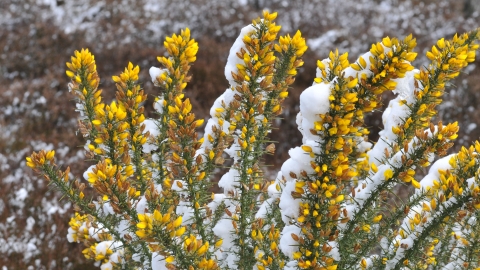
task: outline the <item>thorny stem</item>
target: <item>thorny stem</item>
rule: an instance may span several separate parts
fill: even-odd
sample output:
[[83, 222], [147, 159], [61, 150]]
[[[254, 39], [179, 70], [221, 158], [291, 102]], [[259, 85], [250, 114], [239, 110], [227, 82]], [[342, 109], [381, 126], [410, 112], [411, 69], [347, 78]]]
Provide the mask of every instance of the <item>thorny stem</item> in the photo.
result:
[[471, 199], [471, 195], [468, 195], [457, 198], [456, 203], [452, 203], [445, 207], [441, 213], [437, 215], [435, 215], [435, 219], [428, 223], [428, 225], [424, 228], [420, 234], [416, 239], [412, 247], [408, 247], [408, 249], [404, 252], [403, 257], [399, 259], [395, 265], [394, 270], [399, 270], [404, 267], [403, 262], [403, 258], [414, 258], [412, 257], [414, 254], [418, 254], [427, 237], [430, 235], [444, 223], [444, 219], [449, 216], [467, 202]]

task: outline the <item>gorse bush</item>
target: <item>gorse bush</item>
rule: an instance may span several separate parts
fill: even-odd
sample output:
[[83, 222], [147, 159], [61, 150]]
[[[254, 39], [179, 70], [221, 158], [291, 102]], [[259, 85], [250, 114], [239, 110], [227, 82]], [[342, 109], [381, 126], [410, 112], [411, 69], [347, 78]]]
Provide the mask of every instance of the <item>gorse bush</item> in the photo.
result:
[[[480, 142], [461, 149], [459, 153], [445, 156], [459, 130], [457, 123], [445, 124], [431, 122], [448, 82], [475, 58], [480, 31], [455, 36], [450, 40], [440, 39], [427, 54], [431, 64], [418, 70], [411, 65], [417, 54], [413, 50], [417, 42], [411, 36], [401, 39], [386, 37], [353, 63], [349, 62], [347, 53], [331, 52], [327, 59], [317, 62], [317, 75], [313, 84], [301, 94], [297, 122], [304, 144], [289, 151], [290, 159], [286, 160], [274, 180], [270, 181], [262, 163], [262, 156], [275, 153], [275, 146], [268, 138], [273, 122], [282, 113], [282, 105], [299, 67], [303, 65], [302, 56], [308, 47], [300, 32], [276, 38], [281, 27], [274, 23], [277, 14], [264, 12], [263, 18], [242, 29], [230, 52], [225, 70], [230, 86], [214, 103], [202, 137], [196, 131], [205, 121], [196, 119], [189, 100], [182, 94], [190, 79], [189, 70], [199, 48], [187, 29], [166, 38], [164, 45], [168, 55], [157, 58], [163, 68], [150, 68], [151, 79], [161, 90], [155, 98], [156, 119], [146, 119], [142, 105], [147, 98], [138, 81], [139, 67], [130, 63], [123, 73], [112, 78], [117, 87], [116, 100], [108, 104], [103, 102], [94, 57], [86, 48], [76, 52], [67, 66], [67, 75], [73, 79], [68, 87], [77, 100], [76, 108], [80, 113], [79, 128], [86, 140], [85, 151], [91, 166], [83, 175], [87, 182], [72, 179], [69, 168], [63, 170], [55, 165], [54, 151], [40, 151], [27, 158], [27, 165], [43, 176], [75, 204], [76, 213], [69, 223], [68, 241], [84, 243], [84, 257], [97, 261], [101, 269], [475, 269], [480, 268], [480, 177]], [[364, 122], [364, 115], [382, 107], [381, 94], [388, 90], [396, 94], [383, 114], [384, 129], [374, 146], [367, 139], [369, 131]], [[217, 184], [225, 191], [221, 194], [211, 194], [218, 168], [227, 169]], [[410, 196], [396, 194], [399, 186], [412, 187]], [[421, 168], [429, 168], [425, 175]]]

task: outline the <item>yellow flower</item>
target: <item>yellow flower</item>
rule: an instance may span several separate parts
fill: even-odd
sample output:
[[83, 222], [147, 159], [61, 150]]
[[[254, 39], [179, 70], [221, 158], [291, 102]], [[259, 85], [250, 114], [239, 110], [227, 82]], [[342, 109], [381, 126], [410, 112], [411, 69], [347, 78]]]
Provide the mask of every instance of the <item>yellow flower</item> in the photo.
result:
[[137, 225], [138, 228], [143, 229], [151, 229], [153, 228], [152, 224], [152, 220], [149, 214], [138, 214], [138, 218], [140, 221]]
[[388, 180], [392, 178], [393, 176], [393, 172], [389, 167], [388, 169], [384, 171], [384, 174], [385, 180]]
[[358, 83], [358, 79], [356, 78], [352, 80], [347, 84], [348, 89], [349, 88], [354, 88]]
[[312, 152], [312, 148], [311, 147], [307, 145], [303, 145], [301, 148], [306, 152], [308, 153]]
[[376, 163], [372, 163], [371, 165], [371, 169], [375, 174], [378, 170], [378, 169], [376, 165], [374, 164]]
[[419, 189], [421, 186], [419, 182], [414, 179], [412, 179], [412, 185], [417, 189]]
[[382, 219], [382, 215], [381, 214], [376, 216], [375, 216], [372, 221], [375, 223], [381, 222], [379, 221]]
[[26, 163], [27, 166], [31, 168], [35, 168], [36, 166], [34, 162], [33, 162], [31, 157], [26, 157], [27, 162]]

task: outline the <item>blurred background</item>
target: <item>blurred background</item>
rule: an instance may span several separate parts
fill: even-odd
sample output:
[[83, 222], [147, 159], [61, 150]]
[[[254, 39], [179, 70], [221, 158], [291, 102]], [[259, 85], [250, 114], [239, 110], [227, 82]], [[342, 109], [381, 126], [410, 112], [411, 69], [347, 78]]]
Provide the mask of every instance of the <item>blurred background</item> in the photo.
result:
[[[276, 155], [265, 160], [273, 172], [288, 156], [287, 150], [302, 143], [294, 121], [298, 110], [298, 98], [302, 90], [311, 85], [315, 74], [316, 60], [326, 58], [330, 50], [348, 51], [351, 62], [360, 54], [369, 50], [371, 43], [379, 41], [385, 36], [402, 38], [411, 33], [417, 38], [419, 56], [414, 64], [417, 68], [428, 64], [425, 53], [440, 37], [451, 38], [454, 34], [472, 30], [480, 26], [480, 0], [404, 0], [301, 0], [293, 1], [271, 0], [199, 0], [183, 1], [160, 0], [0, 0], [0, 68], [0, 266], [4, 269], [95, 269], [81, 254], [82, 245], [67, 243], [66, 236], [72, 206], [42, 180], [32, 174], [24, 164], [25, 157], [33, 151], [56, 149], [59, 166], [71, 166], [74, 175], [79, 178], [89, 164], [83, 162], [82, 139], [77, 133], [76, 118], [72, 96], [67, 89], [68, 78], [65, 74], [65, 64], [76, 49], [89, 48], [95, 55], [106, 103], [114, 98], [115, 88], [110, 78], [120, 73], [130, 60], [141, 67], [140, 80], [149, 97], [145, 105], [147, 116], [152, 116], [153, 96], [159, 93], [153, 86], [147, 71], [152, 66], [158, 66], [156, 56], [164, 54], [163, 38], [187, 26], [201, 47], [192, 70], [193, 79], [186, 90], [186, 96], [190, 98], [197, 116], [205, 118], [213, 101], [229, 86], [223, 72], [229, 50], [240, 29], [261, 15], [262, 10], [278, 11], [277, 23], [282, 25], [282, 35], [300, 30], [306, 38], [309, 49], [304, 58], [305, 62], [284, 105], [284, 120], [278, 121], [272, 139], [278, 142]], [[480, 94], [480, 61], [476, 59], [448, 89], [437, 119], [446, 122], [459, 121], [461, 129], [456, 149], [479, 138], [480, 106], [476, 104]], [[381, 111], [368, 116], [368, 124], [373, 131], [370, 139], [376, 140], [376, 132], [381, 128]], [[390, 97], [387, 93], [384, 98], [387, 102]]]

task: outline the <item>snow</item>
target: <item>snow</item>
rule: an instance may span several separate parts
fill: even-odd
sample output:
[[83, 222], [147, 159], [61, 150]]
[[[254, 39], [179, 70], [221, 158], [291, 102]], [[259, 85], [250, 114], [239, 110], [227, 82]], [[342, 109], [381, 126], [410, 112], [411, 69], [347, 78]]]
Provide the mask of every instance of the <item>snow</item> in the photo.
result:
[[[321, 138], [311, 133], [310, 130], [314, 128], [316, 122], [321, 120], [319, 114], [325, 114], [330, 108], [330, 103], [329, 99], [331, 92], [330, 88], [331, 84], [322, 82], [322, 83], [312, 85], [312, 86], [304, 90], [300, 96], [300, 111], [297, 115], [296, 121], [298, 128], [302, 135], [302, 140], [305, 144], [307, 140], [319, 142], [321, 141]], [[318, 144], [316, 143], [312, 143], [312, 147]]]
[[16, 192], [15, 191], [16, 197], [16, 199], [20, 201], [24, 201], [27, 197], [28, 196], [28, 192], [25, 188], [21, 188], [21, 189]]
[[431, 166], [427, 175], [423, 177], [423, 179], [419, 182], [421, 187], [421, 188], [416, 191], [416, 193], [420, 193], [421, 191], [434, 186], [433, 180], [439, 181], [440, 177], [440, 173], [437, 171], [442, 170], [447, 170], [452, 168], [449, 162], [452, 157], [456, 155], [455, 154], [451, 154], [444, 157], [438, 160]]
[[227, 219], [222, 219], [214, 226], [213, 230], [215, 234], [223, 240], [221, 248], [226, 251], [230, 250], [234, 245], [233, 239], [234, 240], [235, 231], [231, 220]]
[[298, 242], [297, 242], [292, 238], [292, 234], [299, 236], [301, 235], [301, 229], [295, 225], [286, 225], [282, 231], [280, 240], [279, 247], [283, 254], [284, 254], [290, 258], [293, 259], [293, 253], [297, 251], [298, 251]]
[[168, 269], [166, 267], [165, 257], [161, 255], [156, 252], [153, 252], [152, 255], [152, 263], [151, 261], [152, 270], [164, 270]]
[[331, 250], [328, 254], [335, 260], [339, 261], [341, 259], [338, 247], [338, 243], [334, 241], [329, 241], [328, 244], [332, 249]]
[[[368, 77], [372, 75], [374, 73], [370, 70], [371, 60], [370, 62], [370, 57], [374, 57], [373, 56], [371, 52], [367, 52], [362, 55], [360, 57], [364, 59], [366, 64], [361, 71], [357, 71], [350, 67], [347, 67], [344, 71], [344, 77], [347, 78], [351, 77], [361, 79], [364, 75]], [[359, 60], [357, 60], [356, 63], [359, 63]], [[329, 63], [329, 59], [327, 59], [328, 61]]]
[[89, 178], [88, 174], [89, 175], [91, 173], [93, 173], [93, 169], [96, 168], [96, 165], [92, 165], [83, 173], [83, 177], [87, 182]]
[[176, 213], [178, 216], [182, 216], [182, 226], [187, 226], [193, 223], [194, 221], [194, 210], [193, 208], [188, 206], [190, 204], [189, 203], [182, 201], [181, 201], [177, 207], [176, 212]]
[[299, 175], [302, 168], [302, 164], [297, 160], [290, 158], [283, 163], [283, 164], [281, 168], [282, 177], [283, 175], [287, 181], [292, 181], [296, 179], [292, 177], [292, 173], [296, 175]]
[[256, 219], [261, 218], [263, 219], [267, 217], [267, 214], [271, 207], [274, 203], [276, 199], [277, 198], [269, 198], [262, 203], [259, 209], [255, 215], [255, 217]]
[[163, 112], [163, 105], [164, 107], [163, 102], [164, 100], [163, 96], [158, 98], [160, 99], [159, 100], [155, 102], [154, 102], [153, 106], [156, 112], [158, 112], [160, 114], [164, 113]]
[[107, 263], [103, 263], [100, 268], [102, 270], [111, 270], [113, 269], [113, 265], [109, 262], [105, 262]]
[[330, 48], [334, 47], [334, 42], [343, 34], [338, 31], [339, 30], [333, 29], [324, 33], [323, 35], [316, 38], [311, 38], [307, 40], [307, 44], [310, 50], [315, 51], [321, 49], [325, 47], [330, 47]]
[[281, 171], [277, 173], [277, 175], [276, 179], [268, 188], [268, 193], [271, 198], [279, 198], [281, 195], [281, 191], [283, 187], [280, 183], [283, 177], [283, 173]]
[[[390, 251], [395, 250], [392, 245], [398, 240], [399, 246], [394, 254], [395, 256], [386, 262], [386, 269], [393, 269], [397, 263], [401, 263], [404, 259], [405, 252], [410, 248], [412, 248], [416, 240], [421, 234], [423, 230], [427, 227], [433, 222], [438, 222], [438, 218], [441, 217], [446, 208], [452, 204], [456, 203], [457, 199], [454, 197], [452, 197], [446, 201], [439, 206], [436, 212], [427, 212], [422, 210], [421, 204], [415, 206], [411, 208], [407, 216], [404, 220], [400, 228], [406, 233], [406, 238], [399, 235], [393, 240], [391, 242], [389, 249]], [[412, 229], [410, 229], [409, 223], [414, 217], [419, 212], [427, 222], [421, 223], [417, 225]]]
[[137, 202], [136, 209], [137, 213], [143, 214], [145, 213], [145, 209], [147, 209], [147, 201], [145, 197], [146, 196], [141, 196], [139, 201]]
[[238, 70], [236, 66], [238, 64], [244, 64], [243, 59], [238, 58], [236, 54], [238, 51], [239, 53], [242, 48], [246, 50], [246, 48], [243, 42], [243, 38], [244, 36], [249, 34], [254, 31], [255, 31], [255, 29], [253, 25], [249, 25], [242, 28], [240, 33], [238, 37], [235, 41], [233, 45], [230, 50], [230, 53], [228, 57], [227, 62], [225, 69], [225, 76], [229, 82], [231, 86], [235, 86], [237, 85], [234, 80], [232, 76], [232, 72], [234, 73], [238, 73]]
[[162, 69], [154, 67], [151, 67], [149, 70], [149, 74], [153, 83], [156, 84], [158, 83], [157, 78], [161, 76], [164, 73], [168, 72], [167, 69]]
[[[442, 216], [447, 207], [457, 202], [457, 197], [452, 197], [443, 203], [437, 201], [438, 205], [435, 211], [427, 211], [423, 210], [423, 205], [431, 206], [430, 199], [423, 200], [416, 205], [410, 208], [407, 216], [404, 220], [400, 228], [406, 233], [406, 237], [398, 236], [390, 242], [390, 250], [394, 250], [393, 245], [397, 240], [400, 245], [396, 251], [394, 257], [387, 262], [387, 269], [392, 269], [398, 261], [402, 261], [406, 250], [412, 247], [418, 237], [426, 227], [427, 227], [433, 222], [437, 222], [438, 217]], [[433, 180], [440, 181], [440, 175], [439, 170], [449, 170], [453, 168], [448, 162], [456, 155], [452, 154], [442, 158], [435, 162], [431, 167], [428, 174], [420, 181], [421, 188], [416, 190], [416, 195], [418, 195], [434, 186]], [[417, 225], [412, 229], [409, 224], [413, 220], [414, 216], [420, 214], [425, 221]], [[474, 178], [466, 179], [467, 187], [464, 192], [468, 192], [469, 188], [474, 186], [469, 184], [474, 182]], [[453, 229], [457, 234], [462, 235], [461, 229], [464, 225], [458, 225]], [[458, 261], [456, 262], [452, 262], [446, 266], [446, 270], [455, 265]], [[457, 251], [454, 252], [453, 258], [461, 259]], [[443, 190], [439, 190], [435, 197], [439, 197], [443, 194]], [[458, 241], [457, 245], [462, 245], [461, 241]]]
[[467, 127], [466, 129], [466, 133], [470, 133], [471, 132], [477, 128], [477, 124], [475, 123], [470, 123]]
[[225, 200], [226, 195], [222, 194], [215, 194], [213, 195], [213, 199], [208, 205], [208, 206], [212, 211], [212, 212], [216, 211], [217, 207]]
[[289, 223], [290, 219], [294, 219], [298, 218], [299, 214], [299, 208], [301, 200], [299, 199], [295, 199], [291, 196], [291, 192], [295, 191], [295, 187], [296, 181], [288, 181], [282, 191], [282, 194], [280, 198], [280, 202], [279, 205], [281, 210], [283, 222], [287, 224]]
[[[145, 153], [150, 153], [158, 148], [156, 144], [150, 142], [160, 134], [157, 124], [158, 126], [159, 122], [152, 119], [145, 119], [143, 123], [145, 126], [145, 128], [143, 132], [145, 135], [148, 131], [149, 132], [151, 140], [147, 140], [147, 141], [143, 146], [142, 151]], [[158, 103], [159, 102], [156, 103], [154, 104], [158, 104]], [[157, 109], [158, 107], [158, 105], [157, 105]]]
[[226, 193], [234, 191], [235, 189], [238, 185], [240, 174], [238, 170], [234, 168], [230, 168], [228, 172], [223, 175], [218, 183], [218, 186], [224, 189], [225, 194]]
[[96, 247], [96, 252], [97, 254], [101, 254], [106, 255], [107, 253], [107, 249], [110, 249], [112, 245], [113, 242], [111, 241], [104, 241], [99, 243], [98, 243]]
[[30, 217], [27, 218], [27, 224], [25, 230], [30, 231], [32, 231], [33, 227], [35, 224], [35, 220], [34, 218], [30, 216]]
[[[278, 173], [276, 181], [269, 188], [269, 192], [271, 196], [278, 193], [277, 186], [281, 188], [281, 192], [279, 206], [281, 210], [282, 220], [287, 224], [299, 217], [299, 208], [301, 200], [293, 198], [291, 194], [295, 189], [297, 179], [303, 171], [309, 174], [313, 174], [314, 170], [310, 164], [313, 160], [312, 156], [300, 147], [296, 147], [289, 150], [289, 158], [282, 164], [281, 171]], [[322, 140], [320, 136], [311, 134], [310, 129], [314, 129], [314, 122], [322, 120], [319, 115], [327, 113], [330, 108], [330, 103], [329, 98], [331, 94], [331, 83], [319, 83], [305, 89], [300, 96], [300, 111], [297, 116], [296, 121], [299, 128], [303, 136], [302, 140], [304, 144], [312, 149], [312, 153], [318, 154], [323, 150], [319, 148], [319, 144]], [[280, 248], [284, 254], [292, 258], [294, 253], [297, 249], [297, 244], [291, 237], [292, 232], [300, 236], [300, 229], [295, 225], [288, 225], [283, 229], [280, 241]], [[282, 185], [283, 178], [287, 182]], [[332, 255], [337, 255], [334, 250]]]
[[[415, 69], [406, 73], [405, 78], [396, 79], [397, 84], [396, 88], [393, 92], [398, 95], [396, 98], [392, 99], [382, 115], [384, 129], [379, 132], [380, 137], [378, 141], [371, 150], [367, 152], [370, 162], [378, 165], [383, 162], [384, 158], [385, 149], [390, 150], [389, 144], [393, 143], [397, 137], [397, 135], [393, 133], [392, 128], [397, 127], [403, 123], [404, 119], [406, 119], [410, 112], [408, 106], [411, 106], [416, 100], [414, 94], [415, 87], [414, 86], [414, 75], [420, 71]], [[401, 101], [406, 101], [406, 103], [402, 105]]]
[[375, 188], [376, 188], [386, 180], [384, 174], [386, 170], [391, 170], [395, 169], [388, 165], [383, 164], [378, 167], [378, 171], [372, 175], [368, 180], [363, 181], [355, 188], [356, 192], [355, 197], [356, 206], [352, 210], [348, 211], [349, 216], [353, 217], [354, 213], [362, 207], [365, 202], [371, 195]]
[[287, 262], [284, 269], [285, 270], [294, 270], [298, 269], [298, 261], [294, 260]]
[[328, 83], [322, 83], [317, 84], [313, 85], [308, 88], [304, 90], [300, 96], [300, 110], [302, 114], [303, 118], [312, 121], [318, 121], [319, 119], [318, 114], [325, 114], [330, 108], [330, 104], [329, 97], [331, 93], [330, 89], [331, 85]]

